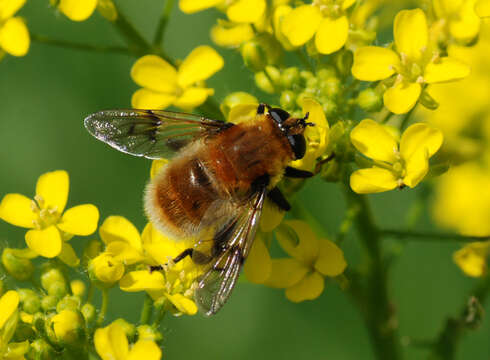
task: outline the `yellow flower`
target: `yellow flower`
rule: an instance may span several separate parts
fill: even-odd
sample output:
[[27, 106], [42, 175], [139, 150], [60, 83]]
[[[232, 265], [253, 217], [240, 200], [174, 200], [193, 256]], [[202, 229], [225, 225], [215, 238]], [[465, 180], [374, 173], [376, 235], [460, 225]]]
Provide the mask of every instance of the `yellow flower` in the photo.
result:
[[[72, 21], [83, 21], [89, 18], [97, 8], [102, 15], [111, 21], [116, 20], [117, 16], [117, 11], [112, 1], [113, 0], [82, 0], [84, 1], [76, 0], [59, 0], [58, 7], [59, 10]], [[56, 0], [51, 0], [53, 4]]]
[[81, 315], [77, 311], [67, 310], [63, 310], [51, 318], [51, 322], [56, 338], [60, 341], [67, 343], [73, 343], [80, 339], [81, 334], [83, 330], [84, 325], [84, 321]]
[[63, 261], [72, 267], [78, 265], [79, 261], [72, 247], [67, 242], [75, 235], [86, 236], [92, 234], [96, 230], [99, 217], [98, 209], [92, 204], [79, 205], [69, 209], [63, 213], [67, 201], [69, 188], [68, 172], [60, 170], [46, 173], [39, 177], [36, 187], [36, 194], [33, 201], [22, 194], [6, 194], [0, 204], [0, 218], [7, 222], [17, 226], [31, 229], [26, 233], [25, 238], [28, 247], [37, 254], [44, 257], [51, 258], [58, 256]]
[[445, 82], [460, 79], [466, 77], [470, 70], [468, 66], [462, 62], [451, 57], [441, 57], [429, 47], [429, 38], [427, 20], [424, 12], [420, 9], [400, 11], [395, 18], [394, 27], [394, 38], [397, 51], [386, 48], [374, 46], [360, 47], [354, 54], [354, 61], [352, 69], [353, 76], [360, 80], [369, 81], [376, 81], [386, 79], [397, 73], [394, 83], [384, 94], [383, 98], [385, 106], [396, 115], [408, 112], [417, 102], [422, 91], [422, 85]]
[[342, 274], [347, 265], [342, 251], [336, 244], [327, 239], [318, 239], [307, 223], [297, 220], [291, 220], [284, 223], [286, 225], [275, 231], [279, 243], [284, 250], [292, 258], [273, 259], [271, 275], [264, 283], [269, 286], [286, 289], [285, 294], [290, 301], [299, 302], [306, 300], [312, 300], [320, 296], [324, 289], [324, 276], [334, 277]]
[[250, 24], [242, 23], [234, 23], [220, 19], [218, 19], [217, 23], [211, 29], [210, 35], [213, 42], [220, 46], [228, 47], [232, 48], [237, 47], [241, 44], [252, 39], [255, 36], [253, 28]]
[[304, 135], [306, 140], [307, 146], [305, 155], [302, 159], [291, 162], [292, 167], [306, 170], [313, 171], [316, 163], [316, 159], [320, 157], [326, 151], [329, 141], [329, 125], [321, 105], [315, 100], [311, 98], [305, 98], [302, 102], [302, 110], [303, 114], [309, 113], [308, 122], [314, 123], [316, 126], [310, 126], [305, 129]]
[[438, 20], [431, 26], [431, 30], [438, 32], [442, 29], [446, 31], [450, 36], [459, 41], [468, 43], [477, 37], [480, 29], [480, 19], [475, 10], [475, 4], [478, 0], [433, 0], [433, 6], [434, 12]]
[[260, 20], [264, 14], [267, 7], [266, 0], [189, 0], [180, 0], [179, 5], [182, 12], [189, 14], [204, 10], [213, 7], [217, 7], [225, 11], [229, 20], [236, 23], [254, 23]]
[[9, 343], [15, 332], [19, 317], [18, 307], [20, 299], [18, 292], [11, 290], [5, 293], [0, 298], [0, 359], [24, 359], [23, 355], [29, 350], [29, 342], [27, 341], [16, 343]]
[[110, 287], [116, 282], [120, 280], [124, 274], [125, 268], [123, 264], [108, 253], [104, 252], [89, 261], [88, 268], [89, 272], [92, 278], [94, 278], [102, 282], [102, 286]]
[[452, 228], [465, 235], [480, 236], [490, 236], [490, 169], [486, 169], [476, 162], [472, 162], [456, 167], [452, 168], [445, 174], [438, 179], [436, 190], [436, 194], [432, 213], [438, 223], [446, 227]]
[[0, 2], [0, 59], [1, 57], [2, 50], [11, 55], [16, 56], [23, 56], [27, 54], [30, 44], [30, 38], [29, 33], [24, 21], [21, 17], [14, 17], [15, 13], [25, 4], [25, 0], [4, 0]]
[[94, 338], [94, 342], [97, 353], [104, 360], [137, 360], [141, 359], [150, 360], [157, 360], [161, 359], [161, 351], [157, 344], [153, 341], [140, 339], [130, 347], [123, 326], [118, 322], [116, 321], [104, 328], [99, 328], [95, 331]]
[[192, 51], [177, 69], [158, 56], [154, 55], [146, 55], [136, 61], [131, 70], [131, 76], [134, 81], [143, 88], [136, 91], [132, 97], [132, 106], [136, 108], [157, 109], [164, 109], [172, 105], [185, 110], [189, 110], [203, 104], [210, 95], [215, 94], [213, 89], [205, 87], [203, 82], [223, 67], [224, 63], [223, 58], [212, 48], [208, 46], [199, 46]]
[[453, 254], [453, 258], [454, 262], [458, 265], [465, 274], [472, 277], [480, 277], [486, 275], [488, 268], [487, 262], [490, 254], [490, 240], [485, 242], [475, 242], [467, 245]]
[[350, 135], [352, 144], [364, 155], [374, 160], [374, 167], [361, 169], [352, 173], [350, 179], [350, 186], [356, 193], [373, 193], [387, 191], [406, 185], [413, 188], [425, 177], [429, 168], [428, 159], [436, 153], [442, 144], [443, 136], [439, 130], [426, 124], [420, 123], [412, 125], [406, 129], [402, 136], [399, 145], [397, 139], [384, 127], [371, 119], [364, 119], [352, 131]]
[[[295, 47], [303, 45], [315, 36], [315, 46], [319, 53], [324, 54], [330, 54], [342, 48], [347, 41], [349, 28], [349, 21], [346, 12], [355, 2], [355, 0], [315, 0], [311, 5], [302, 5], [285, 14], [280, 29], [291, 45]], [[287, 8], [282, 8], [283, 11]]]
[[174, 241], [164, 236], [155, 229], [151, 223], [148, 223], [143, 232], [143, 246], [147, 259], [148, 265], [165, 265], [163, 273], [158, 271], [150, 272], [148, 269], [132, 271], [126, 274], [120, 281], [120, 288], [124, 291], [132, 292], [147, 291], [154, 300], [164, 297], [170, 301], [175, 307], [178, 313], [183, 313], [191, 315], [197, 313], [197, 307], [192, 299], [194, 287], [193, 286], [195, 280], [200, 274], [200, 270], [188, 256], [176, 264], [172, 263], [172, 259], [179, 255], [185, 250], [194, 246], [194, 241], [190, 240]]

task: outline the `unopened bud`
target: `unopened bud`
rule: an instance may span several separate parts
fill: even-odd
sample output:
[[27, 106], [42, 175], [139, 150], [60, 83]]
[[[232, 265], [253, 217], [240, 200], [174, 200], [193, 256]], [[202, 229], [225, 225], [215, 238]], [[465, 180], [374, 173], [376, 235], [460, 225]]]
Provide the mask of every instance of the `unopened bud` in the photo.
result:
[[105, 287], [110, 287], [114, 285], [114, 283], [121, 279], [124, 273], [124, 265], [110, 255], [106, 253], [102, 253], [90, 261], [88, 266], [89, 274], [90, 278], [94, 281], [98, 281], [98, 285]]
[[356, 100], [359, 106], [364, 110], [368, 112], [376, 112], [381, 110], [383, 106], [383, 96], [374, 89], [370, 88], [366, 88], [360, 92]]
[[80, 280], [72, 280], [70, 284], [71, 291], [73, 294], [73, 295], [81, 297], [85, 292], [86, 287], [84, 282]]
[[295, 85], [298, 86], [300, 80], [299, 71], [297, 67], [290, 67], [282, 71], [281, 76], [280, 82], [282, 87], [286, 89], [292, 89]]
[[58, 300], [56, 296], [48, 295], [46, 296], [44, 296], [41, 301], [41, 306], [44, 311], [47, 311], [55, 309], [57, 304]]
[[237, 105], [242, 104], [258, 104], [259, 102], [256, 97], [248, 93], [244, 92], [233, 92], [225, 97], [220, 106], [220, 109], [225, 117], [228, 118], [231, 109]]
[[353, 62], [353, 55], [352, 51], [345, 49], [336, 54], [335, 57], [335, 64], [339, 72], [342, 76], [346, 76], [350, 75]]
[[87, 267], [89, 261], [99, 255], [102, 251], [102, 244], [100, 241], [96, 240], [91, 240], [85, 247], [83, 251], [82, 262], [82, 266]]
[[98, 0], [97, 5], [97, 9], [101, 15], [111, 22], [113, 22], [117, 20], [118, 14], [114, 4], [112, 0]]
[[57, 312], [61, 312], [63, 310], [72, 310], [74, 311], [79, 309], [81, 304], [81, 301], [79, 297], [75, 296], [68, 295], [64, 297], [57, 303], [56, 308]]
[[82, 315], [87, 323], [91, 322], [95, 319], [96, 315], [96, 311], [95, 307], [91, 304], [89, 303], [87, 303], [82, 306], [81, 311]]
[[61, 294], [62, 297], [66, 292], [66, 286], [65, 279], [60, 269], [59, 269], [55, 267], [49, 267], [42, 273], [41, 278], [41, 284], [44, 289], [51, 295], [55, 295], [50, 292], [50, 288], [56, 283], [58, 287], [62, 287], [61, 286], [65, 288], [65, 293]]
[[25, 281], [29, 279], [32, 275], [34, 271], [34, 267], [32, 263], [29, 259], [16, 256], [13, 249], [5, 248], [2, 253], [2, 263], [9, 274], [17, 280], [21, 281]]
[[320, 89], [321, 93], [329, 98], [331, 98], [335, 97], [339, 94], [341, 86], [341, 84], [340, 80], [336, 77], [330, 77], [326, 79], [321, 81], [320, 85]]
[[285, 109], [291, 109], [295, 107], [296, 101], [296, 95], [293, 91], [289, 90], [288, 90], [281, 92], [280, 103], [281, 107]]
[[32, 342], [31, 342], [29, 350], [27, 356], [30, 359], [48, 360], [51, 359], [55, 358], [56, 355], [54, 351], [50, 345], [43, 339], [37, 339]]
[[254, 78], [256, 86], [260, 88], [263, 91], [267, 93], [272, 94], [275, 92], [275, 88], [273, 84], [264, 71], [260, 72], [255, 73]]
[[33, 290], [29, 289], [19, 289], [18, 291], [23, 311], [24, 311], [29, 314], [33, 314], [41, 310], [41, 301], [39, 297]]
[[120, 318], [118, 319], [117, 319], [113, 322], [122, 327], [125, 333], [128, 337], [133, 337], [136, 333], [136, 327], [132, 324], [121, 318]]
[[337, 182], [340, 180], [341, 176], [340, 165], [338, 161], [335, 160], [337, 159], [332, 159], [332, 160], [324, 164], [321, 171], [320, 176], [322, 179], [328, 182]]
[[82, 317], [79, 312], [70, 310], [64, 310], [51, 318], [51, 325], [54, 332], [56, 338], [59, 342], [66, 343], [76, 343], [80, 339], [83, 332], [84, 325], [84, 321]]
[[162, 338], [162, 334], [154, 328], [148, 325], [141, 325], [137, 327], [138, 339], [139, 340], [143, 340], [154, 341], [159, 342]]

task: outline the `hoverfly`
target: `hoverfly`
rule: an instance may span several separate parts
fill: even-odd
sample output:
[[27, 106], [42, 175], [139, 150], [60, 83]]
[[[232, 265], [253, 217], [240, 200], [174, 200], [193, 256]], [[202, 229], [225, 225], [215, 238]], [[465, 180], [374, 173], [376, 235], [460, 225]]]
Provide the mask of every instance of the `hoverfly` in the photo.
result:
[[[311, 177], [312, 173], [287, 166], [291, 161], [304, 157], [306, 144], [303, 134], [305, 127], [312, 124], [306, 122], [308, 114], [303, 118], [293, 118], [287, 111], [261, 104], [253, 121], [237, 124], [218, 121], [191, 114], [156, 110], [115, 110], [101, 111], [88, 116], [84, 122], [86, 128], [93, 136], [122, 152], [151, 159], [171, 158], [170, 163], [163, 167], [147, 186], [144, 198], [146, 215], [159, 231], [176, 240], [198, 235], [205, 230], [213, 229], [213, 237], [208, 251], [204, 252], [197, 246], [206, 239], [197, 240], [195, 247], [186, 250], [173, 260], [177, 262], [188, 256], [197, 264], [205, 266], [204, 274], [199, 277], [194, 297], [200, 309], [207, 315], [215, 314], [229, 298], [254, 240], [264, 202], [267, 197], [282, 210], [289, 211], [290, 205], [276, 185], [282, 176], [301, 178]], [[154, 266], [151, 270], [161, 270], [163, 266]]]

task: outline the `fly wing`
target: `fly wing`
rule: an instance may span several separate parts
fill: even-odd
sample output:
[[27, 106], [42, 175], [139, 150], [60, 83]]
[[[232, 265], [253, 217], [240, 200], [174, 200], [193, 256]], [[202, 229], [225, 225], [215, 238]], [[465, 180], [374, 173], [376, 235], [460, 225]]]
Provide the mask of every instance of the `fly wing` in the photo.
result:
[[197, 289], [195, 290], [194, 297], [199, 308], [208, 316], [217, 313], [229, 298], [240, 273], [243, 264], [249, 252], [254, 239], [259, 222], [266, 191], [265, 187], [260, 189], [244, 207], [243, 211], [234, 219], [229, 222], [228, 228], [220, 232], [221, 253], [212, 261], [211, 266], [199, 279]]
[[90, 115], [84, 121], [85, 127], [91, 135], [122, 152], [137, 156], [141, 156], [151, 159], [169, 158], [174, 155], [177, 151], [189, 143], [198, 138], [216, 133], [233, 124], [205, 118], [197, 115], [176, 112], [153, 110], [122, 109], [101, 111]]

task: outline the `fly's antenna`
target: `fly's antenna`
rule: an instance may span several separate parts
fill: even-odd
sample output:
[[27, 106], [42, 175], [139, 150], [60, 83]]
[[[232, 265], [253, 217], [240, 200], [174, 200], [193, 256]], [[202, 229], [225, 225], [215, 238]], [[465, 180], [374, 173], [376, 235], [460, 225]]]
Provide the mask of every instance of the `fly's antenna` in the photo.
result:
[[306, 122], [306, 121], [309, 117], [309, 112], [307, 112], [304, 117], [305, 118], [299, 119], [300, 121], [304, 126], [304, 127], [309, 126], [315, 126], [315, 124], [311, 122]]

